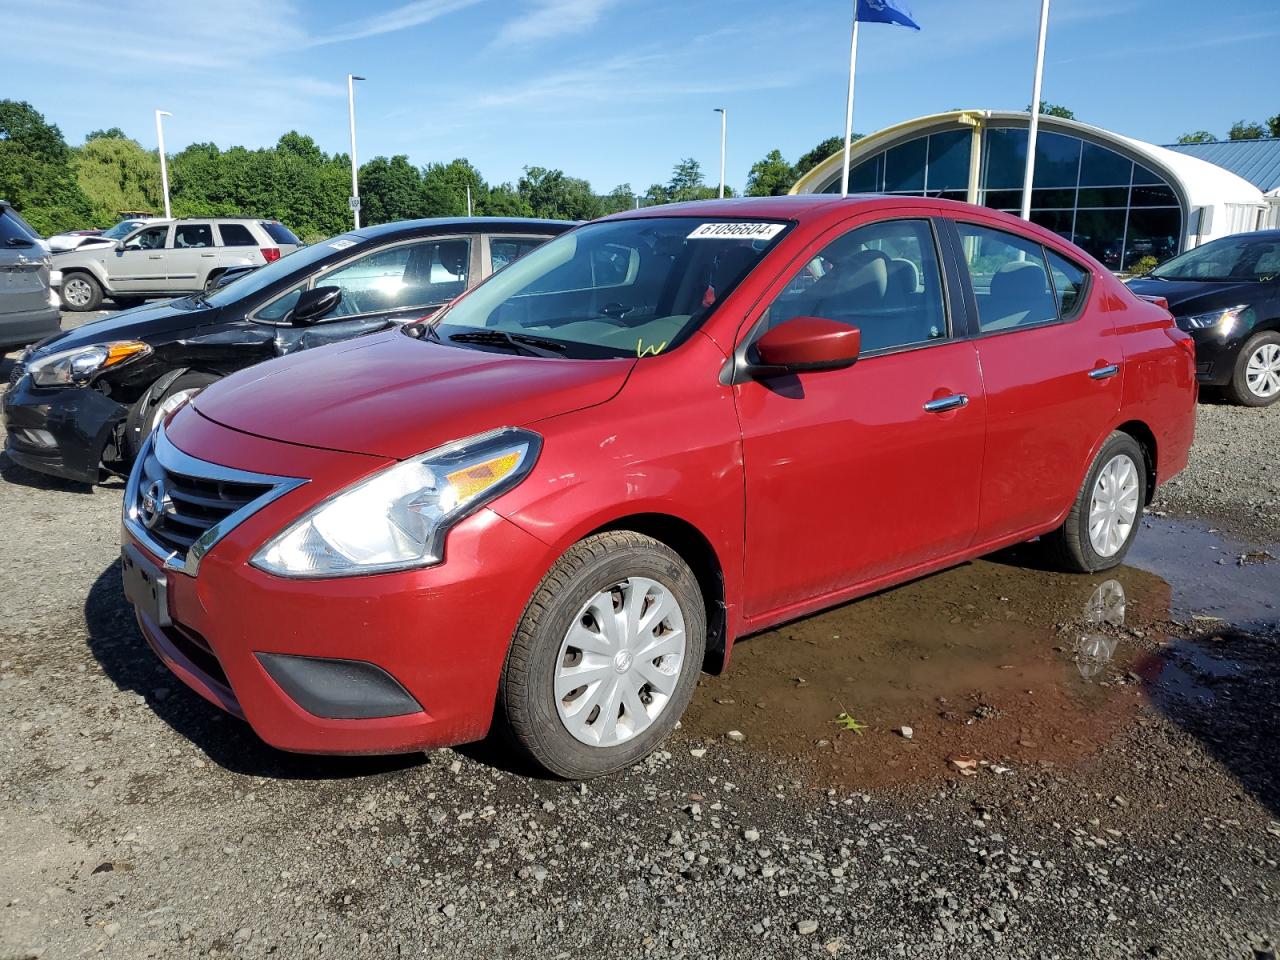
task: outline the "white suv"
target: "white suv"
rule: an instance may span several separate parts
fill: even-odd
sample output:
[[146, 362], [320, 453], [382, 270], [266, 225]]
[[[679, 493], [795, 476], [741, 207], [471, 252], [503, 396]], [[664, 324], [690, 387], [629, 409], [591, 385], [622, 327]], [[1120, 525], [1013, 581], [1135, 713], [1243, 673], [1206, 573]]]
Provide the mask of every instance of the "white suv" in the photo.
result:
[[85, 311], [96, 309], [105, 296], [118, 302], [157, 297], [179, 296], [215, 288], [221, 275], [230, 268], [257, 267], [291, 253], [301, 245], [293, 233], [277, 221], [252, 218], [201, 218], [159, 222], [143, 226], [109, 246], [96, 246], [54, 255], [54, 267], [62, 272], [61, 300], [66, 310]]

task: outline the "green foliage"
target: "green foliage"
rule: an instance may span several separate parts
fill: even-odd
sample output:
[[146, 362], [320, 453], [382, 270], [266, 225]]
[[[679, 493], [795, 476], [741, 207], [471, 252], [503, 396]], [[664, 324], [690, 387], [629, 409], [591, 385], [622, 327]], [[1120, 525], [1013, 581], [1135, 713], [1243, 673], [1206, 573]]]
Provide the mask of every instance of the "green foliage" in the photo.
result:
[[852, 717], [846, 712], [841, 712], [833, 722], [844, 730], [851, 731], [859, 736], [863, 735], [863, 731], [867, 728], [867, 724], [861, 722]]
[[1155, 267], [1159, 265], [1159, 260], [1155, 257], [1150, 255], [1146, 255], [1129, 265], [1128, 272], [1131, 276], [1144, 276], [1150, 273]]
[[533, 217], [533, 210], [527, 199], [519, 193], [516, 187], [508, 182], [491, 188], [483, 199], [478, 213], [485, 216], [504, 217]]
[[600, 209], [600, 215], [613, 214], [634, 208], [636, 199], [630, 183], [624, 183], [616, 187], [608, 194], [599, 197]]
[[[807, 173], [819, 164], [844, 148], [844, 136], [833, 136], [822, 141], [812, 149], [801, 156], [795, 165], [795, 174], [797, 179]], [[853, 140], [861, 139], [863, 135], [855, 132], [852, 136]]]
[[1268, 133], [1271, 138], [1280, 138], [1280, 114], [1270, 117], [1267, 121]]
[[360, 182], [362, 202], [362, 223], [377, 224], [425, 216], [425, 199], [421, 172], [411, 164], [406, 155], [398, 155], [391, 158], [376, 157], [360, 167]]
[[1181, 144], [1203, 143], [1214, 142], [1216, 138], [1211, 132], [1204, 130], [1199, 130], [1183, 134], [1178, 137], [1177, 142]]
[[99, 226], [109, 226], [117, 221], [121, 211], [157, 211], [163, 208], [158, 154], [143, 149], [137, 142], [130, 139], [104, 136], [88, 139], [85, 145], [74, 151], [73, 163], [76, 179], [90, 205], [89, 222]]
[[527, 202], [534, 216], [553, 219], [586, 220], [595, 218], [600, 212], [600, 202], [586, 180], [566, 176], [563, 171], [533, 166], [527, 167], [517, 186], [519, 193]]
[[[1040, 114], [1065, 119], [1076, 119], [1075, 113], [1069, 108], [1042, 100], [1040, 103]], [[1023, 109], [1029, 113], [1031, 109], [1030, 103]]]
[[124, 140], [129, 139], [122, 129], [117, 126], [91, 131], [85, 138], [85, 142], [88, 143], [101, 139], [115, 139]]
[[48, 123], [29, 103], [6, 99], [0, 101], [0, 197], [12, 203], [35, 230], [47, 235], [85, 225], [90, 215], [90, 204], [76, 180], [71, 153], [58, 127]]
[[473, 215], [480, 215], [489, 189], [483, 178], [473, 165], [463, 157], [446, 164], [430, 164], [423, 168], [423, 191], [425, 200], [424, 215], [436, 217], [468, 215], [467, 202], [467, 188], [471, 189]]
[[746, 191], [746, 196], [778, 196], [787, 194], [796, 179], [795, 169], [783, 157], [780, 151], [775, 149], [764, 158], [753, 165], [749, 173]]
[[1268, 131], [1261, 123], [1249, 122], [1241, 120], [1233, 124], [1228, 133], [1228, 139], [1233, 141], [1261, 139], [1266, 136]]

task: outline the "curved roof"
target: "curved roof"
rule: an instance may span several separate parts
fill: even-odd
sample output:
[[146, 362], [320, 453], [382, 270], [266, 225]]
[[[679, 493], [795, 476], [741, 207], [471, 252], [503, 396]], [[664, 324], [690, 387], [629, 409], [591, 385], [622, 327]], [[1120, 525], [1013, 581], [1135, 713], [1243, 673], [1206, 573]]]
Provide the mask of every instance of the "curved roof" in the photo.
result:
[[[1208, 206], [1221, 203], [1263, 204], [1262, 191], [1241, 177], [1209, 162], [1077, 121], [1042, 115], [1039, 129], [1080, 137], [1129, 156], [1174, 183], [1191, 206]], [[909, 120], [861, 138], [852, 145], [851, 164], [899, 143], [937, 130], [971, 126], [978, 122], [985, 126], [1008, 127], [1026, 127], [1030, 119], [1029, 113], [982, 110], [955, 110]], [[791, 192], [813, 192], [840, 172], [843, 151], [839, 150], [796, 182]]]
[[1280, 138], [1264, 138], [1253, 140], [1219, 141], [1168, 145], [1167, 149], [1204, 160], [1237, 174], [1252, 183], [1265, 193], [1273, 194], [1280, 190]]

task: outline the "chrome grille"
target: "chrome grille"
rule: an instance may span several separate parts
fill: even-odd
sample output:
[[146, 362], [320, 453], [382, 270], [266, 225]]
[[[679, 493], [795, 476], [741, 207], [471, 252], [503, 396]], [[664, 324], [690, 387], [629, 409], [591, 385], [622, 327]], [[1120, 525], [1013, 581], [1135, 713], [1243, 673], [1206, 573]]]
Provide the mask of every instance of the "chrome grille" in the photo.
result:
[[132, 471], [125, 496], [124, 522], [130, 531], [168, 567], [194, 575], [204, 554], [233, 528], [268, 503], [306, 481], [302, 479], [250, 473], [200, 460], [177, 449], [160, 427], [147, 440]]

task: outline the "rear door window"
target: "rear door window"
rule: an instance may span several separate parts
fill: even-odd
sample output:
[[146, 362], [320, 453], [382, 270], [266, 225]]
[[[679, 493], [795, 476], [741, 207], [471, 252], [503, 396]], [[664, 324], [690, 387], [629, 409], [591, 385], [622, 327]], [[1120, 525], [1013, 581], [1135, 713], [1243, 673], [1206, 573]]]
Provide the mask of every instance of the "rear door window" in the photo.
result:
[[1039, 243], [1010, 233], [969, 223], [956, 222], [978, 309], [980, 330], [984, 333], [1004, 331], [1059, 320], [1059, 313], [1046, 263], [1045, 250]]
[[489, 246], [492, 272], [497, 272], [543, 243], [550, 238], [544, 237], [490, 237]]
[[223, 246], [258, 246], [258, 242], [245, 224], [233, 223], [219, 223], [218, 230]]
[[213, 246], [213, 233], [211, 224], [180, 224], [175, 227], [173, 247], [177, 249], [204, 248]]
[[1083, 301], [1088, 274], [1083, 268], [1052, 251], [1047, 249], [1047, 256], [1059, 314], [1062, 318], [1070, 318], [1074, 316]]

